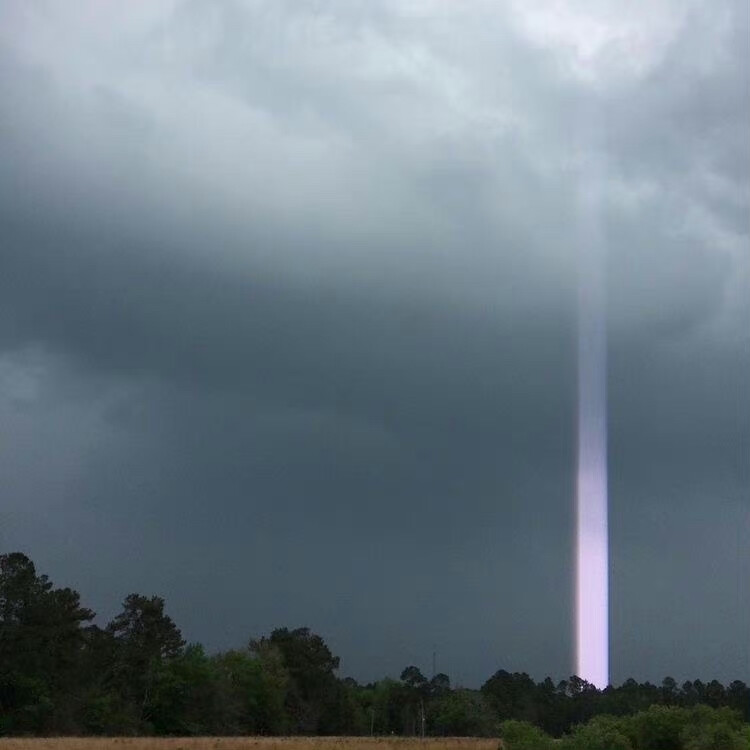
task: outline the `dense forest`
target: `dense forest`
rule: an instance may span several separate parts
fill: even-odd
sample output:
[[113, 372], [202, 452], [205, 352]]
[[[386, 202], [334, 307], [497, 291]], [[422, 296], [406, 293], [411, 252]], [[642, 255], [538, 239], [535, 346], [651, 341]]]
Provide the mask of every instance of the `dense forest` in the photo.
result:
[[[576, 676], [556, 683], [549, 678], [537, 683], [524, 673], [495, 672], [478, 690], [452, 687], [448, 675], [440, 673], [428, 678], [415, 666], [405, 666], [398, 679], [387, 678], [365, 685], [337, 676], [339, 661], [320, 636], [305, 628], [280, 628], [235, 650], [208, 655], [200, 644], [186, 644], [160, 597], [131, 594], [124, 599], [121, 612], [103, 628], [92, 623], [95, 614], [81, 604], [79, 593], [69, 588], [56, 588], [23, 553], [0, 554], [0, 734], [129, 735], [195, 735], [280, 734], [367, 735], [371, 734], [508, 736], [508, 747], [537, 746], [548, 735], [557, 737], [587, 722], [591, 732], [628, 733], [618, 722], [627, 717], [636, 732], [640, 716], [657, 716], [659, 722], [711, 713], [750, 720], [750, 688], [739, 680], [725, 686], [718, 682], [687, 681], [681, 685], [667, 676], [660, 685], [630, 681], [601, 691]], [[614, 740], [604, 744], [620, 747]]]

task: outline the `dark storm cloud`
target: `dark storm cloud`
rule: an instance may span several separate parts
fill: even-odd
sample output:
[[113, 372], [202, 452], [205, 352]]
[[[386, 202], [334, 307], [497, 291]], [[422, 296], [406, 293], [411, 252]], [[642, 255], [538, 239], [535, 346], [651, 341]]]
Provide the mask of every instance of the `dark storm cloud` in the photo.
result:
[[[108, 15], [85, 3], [76, 12], [8, 3], [0, 38], [0, 93], [7, 104], [0, 126], [2, 461], [5, 489], [2, 545], [23, 547], [62, 583], [75, 585], [105, 617], [130, 590], [160, 591], [188, 636], [224, 648], [282, 624], [308, 624], [328, 638], [354, 676], [373, 678], [415, 662], [427, 668], [433, 644], [440, 650], [439, 668], [472, 685], [501, 667], [561, 677], [569, 673], [572, 499], [575, 446], [575, 250], [584, 235], [575, 197], [592, 156], [603, 161], [602, 216], [610, 274], [610, 431], [613, 533], [613, 678], [736, 677], [747, 614], [728, 583], [742, 559], [731, 544], [747, 506], [748, 393], [748, 145], [741, 135], [748, 113], [744, 4], [641, 7], [639, 20], [624, 22], [614, 4], [600, 4], [593, 28], [577, 2], [554, 19], [522, 9], [386, 3], [299, 4], [136, 4]], [[684, 551], [710, 542], [722, 547], [703, 568]], [[600, 112], [606, 137], [592, 140], [586, 112]], [[685, 621], [696, 606], [716, 613], [687, 628]], [[669, 620], [668, 638], [653, 632]]]

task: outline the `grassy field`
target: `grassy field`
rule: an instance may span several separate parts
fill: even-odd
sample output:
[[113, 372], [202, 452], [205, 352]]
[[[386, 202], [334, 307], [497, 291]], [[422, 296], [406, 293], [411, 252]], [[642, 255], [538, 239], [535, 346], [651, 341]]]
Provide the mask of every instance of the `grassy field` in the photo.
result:
[[359, 737], [305, 738], [293, 737], [165, 738], [0, 738], [0, 750], [455, 750], [498, 750], [498, 739], [450, 738], [429, 738], [424, 740], [413, 738], [387, 737]]

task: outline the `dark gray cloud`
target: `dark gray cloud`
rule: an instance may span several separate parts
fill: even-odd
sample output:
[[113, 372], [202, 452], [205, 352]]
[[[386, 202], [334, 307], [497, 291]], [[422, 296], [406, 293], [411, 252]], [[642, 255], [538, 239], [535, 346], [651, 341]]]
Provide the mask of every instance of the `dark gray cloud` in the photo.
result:
[[[750, 678], [744, 635], [750, 623], [750, 594], [737, 573], [747, 568], [750, 345], [749, 187], [747, 7], [742, 3], [645, 4], [625, 19], [615, 3], [550, 5], [548, 10], [416, 3], [137, 3], [105, 15], [92, 2], [75, 9], [8, 2], [0, 13], [0, 159], [0, 395], [3, 546], [24, 548], [60, 582], [73, 585], [106, 618], [130, 590], [162, 593], [187, 636], [218, 649], [281, 625], [309, 624], [343, 656], [343, 671], [365, 680], [428, 662], [435, 644], [440, 667], [464, 684], [476, 684], [500, 667], [559, 677], [570, 673], [573, 466], [575, 454], [575, 295], [579, 246], [597, 222], [608, 251], [613, 678]], [[600, 197], [600, 214], [581, 217], [576, 194], [587, 187]]]

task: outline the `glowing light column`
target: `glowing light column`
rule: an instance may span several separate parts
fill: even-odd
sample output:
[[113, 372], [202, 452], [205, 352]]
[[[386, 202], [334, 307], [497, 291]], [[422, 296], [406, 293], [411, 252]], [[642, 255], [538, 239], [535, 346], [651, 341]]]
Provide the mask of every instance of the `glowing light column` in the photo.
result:
[[579, 297], [578, 320], [578, 438], [576, 516], [576, 663], [577, 675], [600, 688], [606, 687], [609, 681], [608, 522], [606, 391], [606, 330], [605, 251], [602, 227], [601, 202], [603, 183], [599, 168], [585, 175], [579, 193]]

